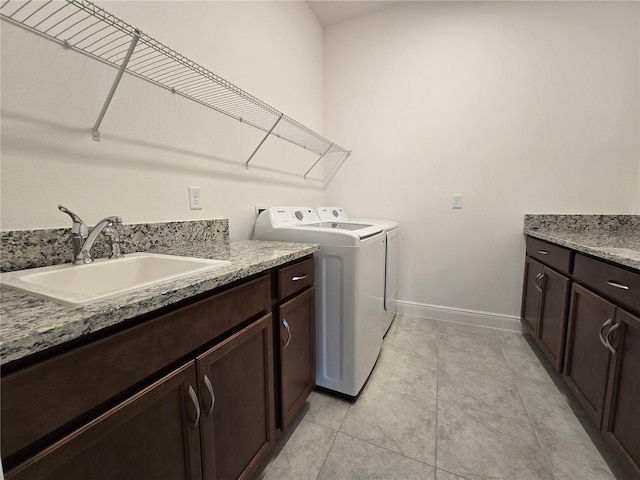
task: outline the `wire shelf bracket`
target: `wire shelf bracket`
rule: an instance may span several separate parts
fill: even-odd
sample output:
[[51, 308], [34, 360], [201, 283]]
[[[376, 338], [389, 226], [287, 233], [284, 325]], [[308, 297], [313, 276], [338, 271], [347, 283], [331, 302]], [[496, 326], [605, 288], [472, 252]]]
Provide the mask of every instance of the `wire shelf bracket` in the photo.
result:
[[100, 138], [99, 128], [124, 72], [141, 79], [263, 131], [266, 135], [245, 163], [246, 167], [269, 136], [274, 136], [321, 156], [311, 169], [323, 158], [334, 155], [348, 158], [350, 151], [329, 140], [247, 92], [87, 0], [0, 0], [0, 18], [8, 22], [118, 69], [118, 73], [92, 131], [92, 138], [98, 142]]
[[124, 73], [140, 37], [141, 31], [136, 30], [126, 54], [121, 64], [115, 79], [105, 101], [105, 102], [92, 129], [92, 139], [95, 141], [100, 141], [100, 137], [99, 128], [116, 91], [122, 77]]
[[[331, 145], [314, 163], [305, 173], [303, 177], [305, 180], [307, 176], [319, 162], [323, 159], [326, 154], [331, 148]], [[344, 152], [338, 161], [338, 163], [345, 160], [350, 156], [352, 152], [350, 150]]]
[[281, 120], [283, 116], [283, 114], [281, 114], [278, 118], [274, 124], [252, 153], [248, 159], [245, 164], [245, 168], [248, 169], [250, 161], [251, 161], [254, 156], [264, 143], [271, 134]]

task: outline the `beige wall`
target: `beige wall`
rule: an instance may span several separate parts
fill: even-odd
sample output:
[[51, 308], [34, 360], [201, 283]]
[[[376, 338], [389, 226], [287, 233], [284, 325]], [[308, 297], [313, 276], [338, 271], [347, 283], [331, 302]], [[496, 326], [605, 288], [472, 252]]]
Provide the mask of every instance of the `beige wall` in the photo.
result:
[[[408, 2], [325, 30], [325, 88], [327, 133], [355, 152], [326, 189], [326, 203], [344, 206], [352, 216], [378, 214], [401, 222], [401, 275], [399, 297], [414, 311], [432, 312], [441, 307], [498, 314], [519, 315], [524, 247], [522, 231], [523, 213], [640, 213], [639, 195], [639, 4], [635, 2]], [[452, 194], [463, 194], [463, 210], [451, 209]]]
[[[90, 132], [117, 71], [4, 22], [2, 26], [2, 110], [1, 230], [66, 226], [70, 220], [55, 208], [60, 202], [77, 213], [90, 225], [106, 215], [121, 215], [126, 223], [229, 217], [232, 238], [249, 238], [252, 234], [255, 204], [322, 204], [323, 182], [301, 179], [317, 157], [278, 139], [269, 139], [246, 171], [243, 164], [265, 134], [126, 74], [101, 126], [102, 142], [92, 142]], [[97, 2], [106, 9], [311, 128], [322, 132], [323, 122], [322, 30], [305, 2], [150, 2]], [[188, 185], [201, 186], [204, 208], [200, 211], [188, 210]], [[311, 176], [322, 178], [321, 170]]]
[[[66, 226], [69, 220], [55, 208], [61, 202], [92, 223], [107, 215], [121, 215], [127, 223], [229, 217], [232, 238], [250, 238], [256, 204], [342, 205], [351, 214], [394, 218], [402, 223], [402, 272], [399, 298], [428, 312], [432, 306], [513, 316], [518, 314], [524, 247], [521, 231], [523, 213], [640, 213], [638, 2], [409, 2], [330, 28], [324, 33], [304, 2], [98, 2], [156, 38], [354, 152], [325, 189], [321, 180], [302, 181], [302, 175], [316, 158], [275, 139], [267, 142], [247, 171], [243, 164], [263, 135], [226, 117], [126, 75], [101, 127], [102, 142], [92, 142], [90, 132], [116, 71], [2, 22], [1, 88], [2, 114], [0, 225], [1, 230]], [[201, 186], [204, 210], [188, 210], [187, 186]], [[451, 195], [464, 195], [464, 209], [451, 210]]]

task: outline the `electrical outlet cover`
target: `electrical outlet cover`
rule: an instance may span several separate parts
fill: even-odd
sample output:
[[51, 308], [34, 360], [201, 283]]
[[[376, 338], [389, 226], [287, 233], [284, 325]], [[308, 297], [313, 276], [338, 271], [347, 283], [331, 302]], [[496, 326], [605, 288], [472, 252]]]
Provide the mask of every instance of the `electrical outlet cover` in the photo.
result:
[[201, 192], [200, 187], [196, 186], [189, 186], [189, 204], [191, 210], [198, 210], [202, 209]]

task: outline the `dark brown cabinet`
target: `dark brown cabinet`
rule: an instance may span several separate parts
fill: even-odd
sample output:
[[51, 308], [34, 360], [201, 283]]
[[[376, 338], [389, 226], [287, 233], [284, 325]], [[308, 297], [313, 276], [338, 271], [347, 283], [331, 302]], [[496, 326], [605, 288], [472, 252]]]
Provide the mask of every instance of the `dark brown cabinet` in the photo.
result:
[[166, 376], [59, 441], [23, 464], [7, 473], [7, 480], [32, 480], [36, 479], [59, 480], [83, 479], [102, 480], [112, 479], [135, 480], [150, 478], [161, 480], [195, 480], [201, 478], [200, 443], [197, 397], [194, 389], [196, 384], [196, 369], [193, 361]]
[[542, 290], [538, 283], [542, 274], [543, 265], [539, 262], [528, 256], [525, 259], [525, 269], [523, 287], [521, 318], [523, 326], [526, 330], [533, 338], [537, 337], [540, 307], [540, 301]]
[[533, 337], [558, 372], [562, 369], [567, 320], [567, 314], [569, 302], [570, 282], [569, 278], [535, 259], [542, 258], [551, 265], [568, 272], [570, 262], [570, 258], [563, 249], [530, 239], [527, 244], [527, 256], [525, 260], [525, 272], [524, 276], [521, 318], [524, 327]]
[[576, 254], [566, 350], [564, 378], [596, 425], [602, 430], [606, 438], [621, 454], [636, 473], [640, 476], [640, 376], [637, 371], [640, 360], [640, 320], [633, 312], [640, 313], [640, 274], [581, 254]]
[[562, 371], [564, 380], [595, 424], [640, 478], [640, 377], [638, 370], [640, 359], [640, 272], [579, 253], [539, 239], [527, 237], [527, 254], [525, 262], [521, 315], [523, 329], [534, 337], [538, 346], [558, 371]]
[[569, 333], [567, 341], [567, 357], [564, 377], [567, 383], [573, 390], [577, 398], [608, 440], [622, 453], [638, 474], [640, 474], [640, 376], [637, 371], [640, 360], [640, 319], [579, 285], [574, 284], [572, 298]]
[[301, 294], [283, 304], [279, 309], [281, 382], [281, 407], [282, 429], [286, 428], [293, 417], [300, 409], [315, 386], [316, 367], [315, 348], [315, 288], [311, 287]]
[[133, 321], [133, 326], [77, 347], [48, 359], [8, 373], [3, 368], [0, 393], [2, 458], [5, 469], [9, 469], [44, 446], [71, 432], [110, 407], [125, 400], [146, 384], [150, 383], [173, 365], [180, 366], [188, 357], [247, 322], [271, 311], [271, 286], [269, 276], [265, 275], [171, 310], [161, 312], [146, 321]]
[[280, 269], [277, 274], [278, 294], [277, 321], [277, 345], [279, 372], [279, 383], [280, 427], [284, 430], [304, 404], [306, 399], [315, 387], [316, 367], [315, 290], [313, 285], [315, 274], [314, 259], [310, 258]]
[[599, 428], [601, 427], [605, 401], [606, 388], [610, 357], [610, 352], [604, 339], [604, 335], [608, 334], [615, 317], [615, 306], [581, 286], [574, 283], [572, 297], [564, 374], [565, 380], [587, 412]]
[[638, 369], [640, 365], [640, 318], [618, 309], [616, 317], [616, 324], [621, 326], [618, 330], [618, 339], [611, 341], [613, 347], [611, 367], [608, 388], [609, 392], [603, 430], [608, 440], [625, 456], [640, 477], [640, 375]]
[[542, 290], [540, 305], [540, 318], [537, 339], [541, 349], [546, 355], [559, 373], [562, 369], [567, 321], [567, 313], [569, 304], [570, 280], [564, 276], [547, 267], [543, 267], [540, 283]]
[[269, 314], [196, 358], [199, 383], [204, 472], [206, 480], [246, 478], [252, 474], [274, 441], [275, 429], [272, 316]]
[[44, 360], [2, 372], [2, 460], [7, 479], [83, 480], [87, 479], [222, 480], [252, 477], [275, 443], [278, 415], [285, 419], [283, 429], [303, 404], [315, 384], [315, 310], [313, 256], [271, 272], [150, 315], [95, 340], [90, 340]]
[[[265, 275], [155, 317], [138, 325], [2, 378], [2, 428], [14, 455], [8, 458], [12, 461], [22, 453], [27, 459], [8, 471], [7, 478], [79, 479], [213, 479], [244, 478], [251, 474], [274, 441], [273, 333], [269, 276]], [[189, 363], [139, 391], [137, 386], [178, 361], [185, 356], [191, 357]], [[102, 405], [111, 403], [118, 399], [111, 409], [83, 424], [82, 420]], [[62, 429], [67, 431], [57, 442], [40, 450], [38, 445]], [[203, 354], [196, 355], [210, 344], [215, 345]], [[11, 432], [21, 431], [27, 434], [11, 436]], [[28, 419], [21, 410], [34, 413]]]

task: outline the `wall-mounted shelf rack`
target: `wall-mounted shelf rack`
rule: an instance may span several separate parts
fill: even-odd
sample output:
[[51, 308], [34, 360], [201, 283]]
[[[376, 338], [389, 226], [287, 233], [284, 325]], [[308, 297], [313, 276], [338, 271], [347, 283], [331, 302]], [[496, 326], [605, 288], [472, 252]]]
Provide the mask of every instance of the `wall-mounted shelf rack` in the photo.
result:
[[124, 72], [129, 73], [265, 132], [265, 136], [245, 163], [248, 169], [249, 163], [267, 138], [274, 135], [318, 155], [318, 159], [304, 175], [306, 177], [324, 156], [339, 155], [344, 160], [352, 153], [315, 132], [245, 91], [111, 14], [91, 2], [83, 0], [2, 0], [0, 6], [1, 18], [93, 58], [118, 68], [118, 73], [92, 131], [93, 140], [100, 141], [99, 128]]

